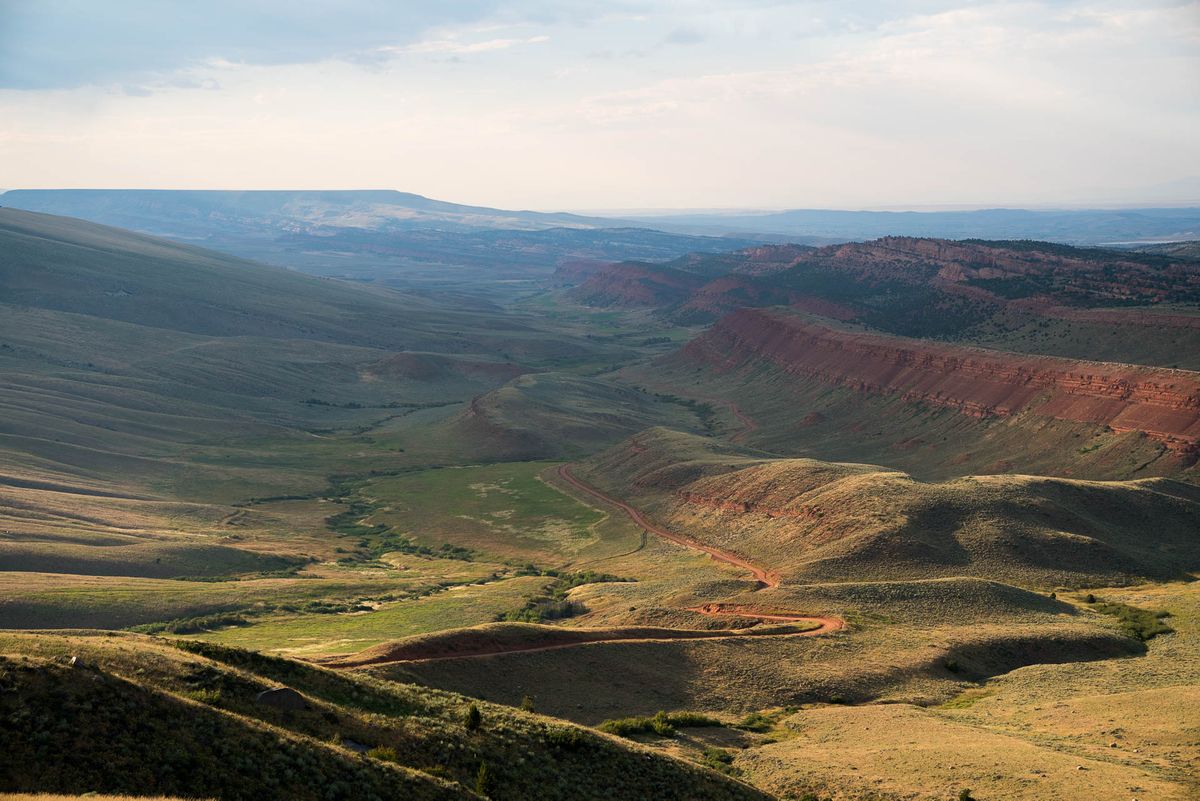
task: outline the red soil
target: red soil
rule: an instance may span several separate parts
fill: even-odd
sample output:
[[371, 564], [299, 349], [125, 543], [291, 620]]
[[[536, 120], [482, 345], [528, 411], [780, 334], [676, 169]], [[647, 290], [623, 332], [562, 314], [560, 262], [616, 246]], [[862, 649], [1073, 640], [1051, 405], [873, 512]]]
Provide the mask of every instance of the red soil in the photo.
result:
[[686, 547], [705, 552], [715, 559], [744, 569], [750, 572], [760, 584], [766, 587], [777, 587], [781, 581], [778, 574], [755, 565], [735, 554], [670, 531], [650, 521], [637, 509], [585, 483], [572, 474], [568, 465], [561, 465], [558, 470], [560, 478], [575, 488], [607, 504], [615, 506], [624, 512], [638, 525], [656, 535]]
[[764, 360], [794, 376], [874, 394], [899, 394], [905, 399], [950, 408], [975, 417], [1008, 416], [1027, 412], [1050, 418], [1108, 426], [1116, 432], [1137, 431], [1162, 442], [1175, 452], [1195, 451], [1200, 445], [1200, 373], [1185, 371], [1030, 356], [873, 334], [841, 331], [777, 312], [757, 309], [743, 309], [727, 316], [672, 358], [729, 371]]
[[[316, 661], [333, 668], [349, 668], [408, 661], [431, 661], [484, 657], [509, 653], [526, 653], [576, 647], [596, 643], [635, 642], [665, 642], [701, 639], [723, 639], [752, 636], [814, 636], [843, 629], [846, 621], [834, 616], [808, 616], [785, 611], [763, 611], [745, 604], [710, 603], [686, 610], [712, 617], [726, 617], [774, 623], [812, 623], [816, 627], [801, 631], [773, 629], [762, 630], [744, 629], [733, 632], [722, 630], [639, 628], [593, 629], [574, 629], [554, 628], [545, 634], [559, 641], [505, 641], [502, 637], [480, 630], [465, 630], [453, 636], [426, 641], [387, 643], [352, 655], [326, 658]], [[671, 532], [651, 522], [637, 509], [585, 483], [572, 474], [566, 464], [558, 468], [559, 477], [574, 488], [606, 504], [617, 507], [647, 531], [684, 546], [705, 552], [716, 559], [749, 570], [763, 587], [778, 587], [780, 579], [777, 574], [754, 565], [736, 555]]]

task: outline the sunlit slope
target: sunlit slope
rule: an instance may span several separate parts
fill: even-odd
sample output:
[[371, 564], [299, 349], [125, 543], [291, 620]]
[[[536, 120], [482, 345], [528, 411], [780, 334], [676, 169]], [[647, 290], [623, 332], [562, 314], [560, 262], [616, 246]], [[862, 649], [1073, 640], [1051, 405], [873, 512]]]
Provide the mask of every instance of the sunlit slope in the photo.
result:
[[941, 478], [973, 473], [1030, 473], [1094, 479], [1125, 479], [1155, 476], [1194, 477], [1200, 446], [1200, 372], [1041, 356], [887, 335], [860, 327], [780, 310], [743, 309], [727, 316], [680, 350], [648, 366], [630, 367], [625, 378], [660, 391], [736, 404], [756, 425], [744, 435], [745, 442], [781, 453], [841, 461], [865, 461], [898, 467], [924, 477]]
[[975, 575], [1042, 587], [1126, 583], [1138, 578], [1176, 578], [1200, 566], [1200, 491], [1190, 485], [1165, 479], [1118, 482], [1098, 482], [1030, 476], [971, 476], [940, 482], [922, 482], [905, 473], [874, 466], [779, 458], [711, 445], [709, 440], [662, 429], [651, 429], [589, 460], [587, 475], [652, 510], [658, 522], [775, 568], [787, 582], [906, 579]]
[[[253, 498], [284, 496], [316, 499], [330, 487], [330, 477], [401, 469], [412, 464], [402, 446], [377, 444], [374, 432], [416, 413], [450, 415], [473, 397], [524, 373], [566, 364], [602, 348], [568, 335], [551, 336], [531, 318], [486, 307], [320, 279], [76, 220], [0, 208], [0, 570], [152, 578], [242, 575], [292, 568], [313, 558], [313, 542], [296, 543], [292, 522], [235, 508]], [[313, 508], [305, 528], [339, 511]]]

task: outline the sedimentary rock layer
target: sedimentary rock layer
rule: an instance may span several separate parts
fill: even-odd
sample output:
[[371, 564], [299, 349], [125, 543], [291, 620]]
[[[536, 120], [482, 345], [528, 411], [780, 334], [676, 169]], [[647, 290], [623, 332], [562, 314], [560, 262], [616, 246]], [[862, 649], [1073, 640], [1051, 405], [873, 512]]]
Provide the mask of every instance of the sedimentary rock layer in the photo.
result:
[[1057, 419], [1105, 425], [1116, 431], [1139, 431], [1162, 442], [1175, 452], [1195, 451], [1200, 444], [1200, 373], [1014, 354], [876, 334], [838, 330], [795, 316], [771, 310], [742, 309], [724, 318], [672, 358], [706, 365], [724, 371], [766, 361], [789, 375], [875, 394], [898, 394], [908, 400], [950, 408], [975, 417], [1010, 416], [1027, 412]]

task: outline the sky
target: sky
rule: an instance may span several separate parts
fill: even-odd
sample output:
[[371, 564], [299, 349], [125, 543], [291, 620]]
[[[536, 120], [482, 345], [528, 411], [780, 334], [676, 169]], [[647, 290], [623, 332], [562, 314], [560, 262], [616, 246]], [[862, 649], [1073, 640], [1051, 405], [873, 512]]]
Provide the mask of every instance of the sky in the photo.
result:
[[1200, 3], [1151, 0], [1047, 0], [1023, 2], [785, 0], [560, 0], [468, 1], [300, 0], [0, 0], [0, 188], [89, 187], [280, 189], [393, 188], [462, 203], [531, 209], [866, 208], [1011, 205], [1092, 205], [1200, 200]]

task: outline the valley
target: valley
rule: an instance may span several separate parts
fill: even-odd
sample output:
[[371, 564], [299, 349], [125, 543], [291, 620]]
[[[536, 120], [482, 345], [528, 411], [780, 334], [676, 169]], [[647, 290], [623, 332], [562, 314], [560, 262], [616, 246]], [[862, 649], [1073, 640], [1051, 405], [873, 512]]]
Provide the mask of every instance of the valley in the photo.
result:
[[[314, 799], [313, 786], [351, 788], [362, 797], [894, 799], [1106, 797], [1181, 800], [1197, 790], [1197, 594], [1200, 565], [1200, 263], [1185, 255], [1072, 248], [1061, 244], [892, 238], [846, 244], [769, 244], [631, 229], [614, 240], [597, 219], [494, 210], [504, 237], [539, 233], [540, 255], [464, 260], [461, 237], [484, 237], [472, 207], [428, 206], [454, 236], [434, 237], [454, 267], [408, 271], [411, 244], [393, 200], [235, 198], [241, 219], [213, 229], [202, 196], [147, 205], [90, 196], [69, 198], [126, 225], [153, 216], [174, 240], [202, 241], [216, 250], [51, 214], [0, 207], [0, 688], [0, 717], [15, 746], [0, 758], [5, 791], [253, 798], [261, 764], [286, 766], [291, 778], [270, 791]], [[302, 216], [333, 250], [353, 233], [357, 246], [330, 260], [312, 242], [287, 270], [264, 233]], [[303, 697], [288, 709], [260, 704], [258, 693], [285, 685]], [[604, 245], [551, 244], [562, 231], [592, 232]], [[87, 748], [66, 731], [102, 732], [111, 745]], [[335, 268], [346, 258], [373, 278]]]

